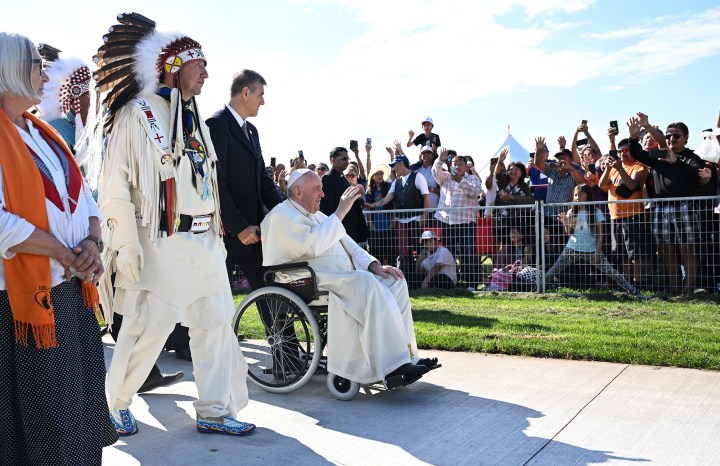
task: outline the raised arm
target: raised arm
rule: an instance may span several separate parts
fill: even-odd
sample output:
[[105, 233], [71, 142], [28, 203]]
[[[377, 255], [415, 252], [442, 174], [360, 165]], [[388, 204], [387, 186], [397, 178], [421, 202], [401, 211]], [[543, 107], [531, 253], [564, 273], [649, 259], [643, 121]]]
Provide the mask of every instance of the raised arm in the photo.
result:
[[650, 133], [652, 138], [656, 141], [661, 149], [664, 149], [668, 147], [665, 138], [664, 134], [658, 129], [654, 127], [649, 123], [649, 119], [647, 115], [641, 112], [637, 112], [636, 117], [637, 115], [638, 122], [640, 126]]
[[411, 147], [414, 145], [414, 141], [415, 133], [412, 129], [408, 131], [409, 138], [407, 142], [406, 147]]

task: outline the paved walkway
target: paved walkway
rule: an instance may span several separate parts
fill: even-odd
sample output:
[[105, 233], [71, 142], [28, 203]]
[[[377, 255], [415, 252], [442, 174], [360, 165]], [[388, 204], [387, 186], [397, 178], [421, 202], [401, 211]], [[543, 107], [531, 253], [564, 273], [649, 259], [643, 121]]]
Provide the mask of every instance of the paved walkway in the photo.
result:
[[[439, 357], [444, 367], [430, 373], [412, 386], [388, 391], [362, 389], [359, 397], [347, 403], [333, 399], [325, 387], [325, 376], [315, 376], [308, 385], [289, 395], [271, 395], [249, 383], [251, 402], [238, 418], [258, 425], [252, 436], [240, 438], [196, 433], [192, 403], [196, 393], [190, 364], [164, 352], [159, 366], [165, 371], [185, 370], [185, 381], [137, 397], [132, 407], [141, 431], [105, 449], [103, 465], [325, 465], [403, 465], [426, 464], [451, 465], [539, 465], [619, 463], [648, 463], [674, 465], [720, 464], [720, 373], [684, 369], [462, 353], [425, 352]], [[106, 360], [112, 355], [112, 340], [106, 339]]]

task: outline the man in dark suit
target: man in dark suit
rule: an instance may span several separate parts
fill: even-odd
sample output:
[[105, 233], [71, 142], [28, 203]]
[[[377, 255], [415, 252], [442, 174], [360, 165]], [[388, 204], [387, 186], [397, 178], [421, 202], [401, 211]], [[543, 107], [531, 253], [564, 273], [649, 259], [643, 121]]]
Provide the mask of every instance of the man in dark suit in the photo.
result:
[[[337, 147], [330, 152], [331, 169], [329, 173], [322, 177], [322, 184], [324, 196], [321, 201], [320, 206], [320, 211], [329, 216], [333, 214], [337, 208], [339, 204], [341, 196], [350, 185], [347, 179], [343, 176], [344, 170], [348, 167], [349, 161], [347, 148]], [[346, 215], [342, 222], [348, 235], [357, 243], [361, 244], [367, 241], [369, 235], [365, 218], [362, 209], [363, 204], [362, 200], [358, 200]]]
[[260, 243], [260, 224], [266, 213], [283, 200], [272, 178], [266, 171], [257, 130], [247, 119], [258, 115], [259, 107], [264, 104], [264, 87], [267, 81], [259, 74], [251, 70], [244, 70], [235, 75], [231, 87], [231, 99], [227, 105], [207, 120], [218, 161], [217, 171], [222, 221], [226, 232], [224, 239], [227, 252], [226, 266], [230, 275], [237, 264], [242, 271], [253, 290], [264, 286], [262, 260], [262, 251]]

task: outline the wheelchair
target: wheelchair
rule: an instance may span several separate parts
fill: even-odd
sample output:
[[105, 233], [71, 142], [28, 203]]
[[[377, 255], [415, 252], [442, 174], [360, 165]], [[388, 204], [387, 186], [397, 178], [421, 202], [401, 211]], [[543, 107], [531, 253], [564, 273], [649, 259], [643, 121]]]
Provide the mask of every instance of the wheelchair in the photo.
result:
[[250, 293], [238, 306], [233, 321], [233, 327], [248, 365], [248, 374], [251, 381], [261, 388], [269, 392], [282, 394], [294, 391], [305, 385], [316, 374], [327, 374], [327, 385], [332, 395], [341, 400], [351, 400], [359, 393], [360, 384], [327, 372], [324, 352], [327, 339], [327, 324], [328, 292], [318, 290], [315, 272], [305, 261], [269, 267], [264, 277], [267, 286]]
[[[353, 399], [359, 392], [361, 384], [327, 372], [325, 349], [327, 334], [328, 292], [319, 290], [314, 270], [305, 261], [268, 267], [264, 279], [267, 286], [251, 292], [239, 305], [233, 319], [233, 327], [248, 365], [248, 375], [252, 383], [269, 392], [282, 394], [294, 391], [305, 385], [315, 374], [327, 374], [327, 388], [335, 398], [345, 401]], [[401, 375], [377, 382], [387, 389], [405, 385], [405, 380]]]

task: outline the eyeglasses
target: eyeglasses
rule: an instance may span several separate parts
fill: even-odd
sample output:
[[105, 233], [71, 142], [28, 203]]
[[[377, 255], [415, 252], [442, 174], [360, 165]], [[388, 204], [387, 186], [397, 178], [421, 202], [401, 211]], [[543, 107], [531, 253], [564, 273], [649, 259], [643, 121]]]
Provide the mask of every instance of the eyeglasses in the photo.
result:
[[330, 170], [326, 167], [318, 167], [317, 170], [320, 171], [327, 171]]
[[348, 178], [357, 178], [357, 175], [355, 174], [346, 174], [345, 177]]
[[665, 139], [669, 141], [672, 137], [673, 140], [677, 140], [681, 138], [681, 134], [677, 133], [669, 133], [665, 135]]

